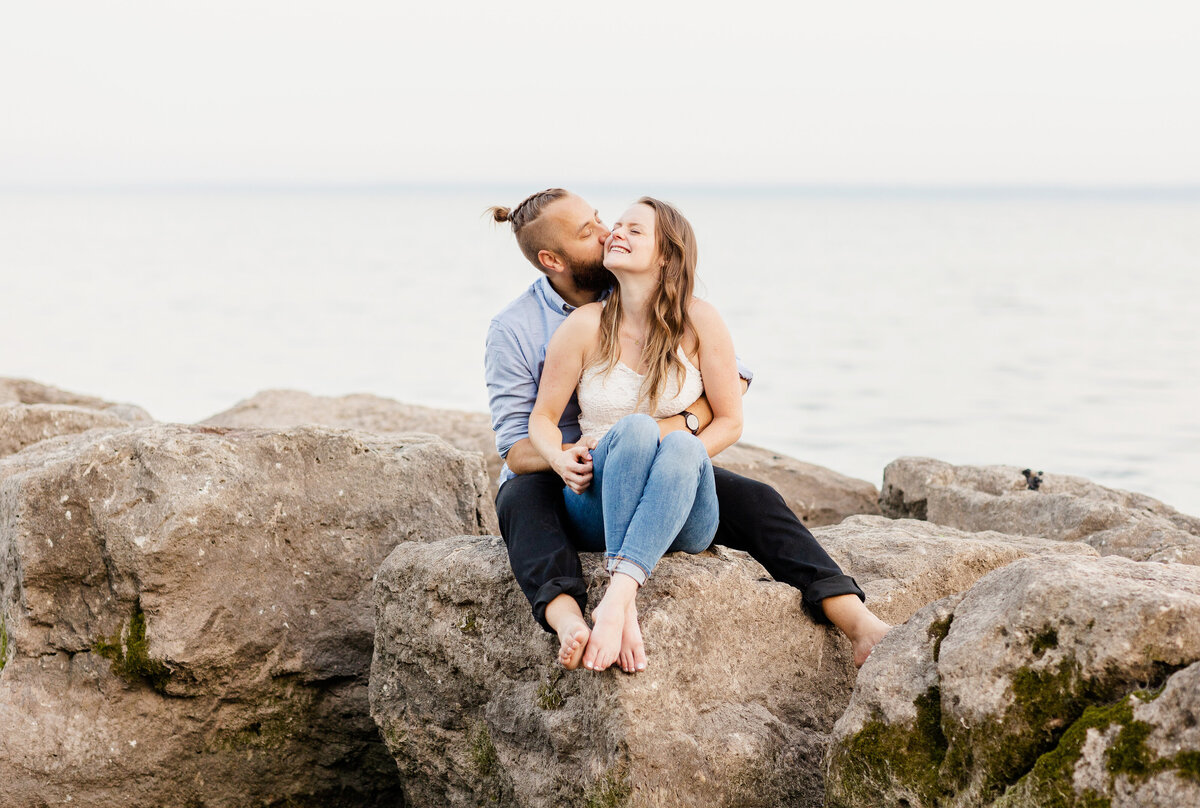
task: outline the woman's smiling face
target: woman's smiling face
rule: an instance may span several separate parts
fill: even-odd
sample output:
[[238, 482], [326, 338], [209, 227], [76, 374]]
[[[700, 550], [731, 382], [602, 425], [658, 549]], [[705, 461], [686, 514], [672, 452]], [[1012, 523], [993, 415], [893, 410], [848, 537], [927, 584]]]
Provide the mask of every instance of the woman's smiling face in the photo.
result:
[[605, 245], [604, 266], [611, 271], [625, 271], [636, 272], [660, 269], [662, 262], [658, 254], [655, 226], [656, 214], [652, 208], [644, 204], [635, 204], [628, 209], [614, 225]]

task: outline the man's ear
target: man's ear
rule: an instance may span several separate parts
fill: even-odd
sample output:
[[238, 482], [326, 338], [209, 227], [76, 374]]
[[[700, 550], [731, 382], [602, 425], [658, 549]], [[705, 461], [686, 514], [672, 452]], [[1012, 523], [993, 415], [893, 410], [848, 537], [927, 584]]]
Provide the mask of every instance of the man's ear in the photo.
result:
[[560, 273], [564, 271], [566, 267], [561, 258], [554, 253], [548, 250], [540, 250], [537, 257], [540, 264], [546, 272]]

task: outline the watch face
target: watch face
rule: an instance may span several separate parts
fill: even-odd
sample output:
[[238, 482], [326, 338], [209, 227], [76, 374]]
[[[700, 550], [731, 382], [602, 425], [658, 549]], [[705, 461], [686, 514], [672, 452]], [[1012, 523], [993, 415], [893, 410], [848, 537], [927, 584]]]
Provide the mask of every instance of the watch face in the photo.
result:
[[699, 429], [699, 421], [697, 416], [692, 413], [687, 413], [685, 416], [685, 423], [688, 429], [694, 433]]

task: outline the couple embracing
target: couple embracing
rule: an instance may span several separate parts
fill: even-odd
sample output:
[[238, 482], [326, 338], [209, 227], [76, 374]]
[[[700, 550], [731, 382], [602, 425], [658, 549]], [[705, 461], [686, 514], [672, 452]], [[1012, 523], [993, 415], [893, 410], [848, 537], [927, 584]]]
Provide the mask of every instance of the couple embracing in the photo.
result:
[[[636, 201], [610, 229], [583, 198], [562, 189], [549, 189], [526, 198], [514, 208], [492, 207], [494, 220], [511, 224], [521, 251], [543, 275], [493, 319], [488, 333], [485, 364], [493, 429], [504, 464], [496, 506], [512, 569], [540, 625], [560, 638], [559, 661], [564, 667], [602, 671], [615, 664], [628, 674], [645, 670], [648, 663], [638, 620], [636, 595], [666, 551], [701, 552], [714, 543], [749, 552], [772, 576], [799, 589], [814, 619], [834, 623], [851, 640], [855, 664], [860, 666], [889, 627], [866, 609], [861, 588], [834, 563], [772, 487], [713, 466], [710, 458], [737, 441], [742, 431], [741, 398], [753, 376], [735, 357], [731, 335], [714, 306], [693, 296], [697, 256], [696, 238], [687, 219], [671, 205], [646, 196]], [[577, 552], [604, 551], [610, 579], [603, 597], [586, 621], [587, 590]]]

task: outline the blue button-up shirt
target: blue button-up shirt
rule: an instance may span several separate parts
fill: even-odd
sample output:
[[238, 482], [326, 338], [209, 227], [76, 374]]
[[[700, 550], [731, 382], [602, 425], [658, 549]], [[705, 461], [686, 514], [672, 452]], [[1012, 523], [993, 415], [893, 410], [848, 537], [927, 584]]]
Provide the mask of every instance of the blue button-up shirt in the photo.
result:
[[[487, 336], [485, 358], [485, 372], [492, 423], [498, 452], [504, 458], [515, 443], [528, 437], [528, 421], [534, 405], [550, 339], [554, 332], [574, 309], [554, 290], [547, 277], [542, 276], [491, 320]], [[573, 443], [580, 439], [579, 406], [574, 393], [565, 408], [559, 422], [564, 442]], [[500, 485], [515, 475], [505, 463], [499, 478]], [[754, 375], [738, 361], [739, 374], [749, 381]]]

